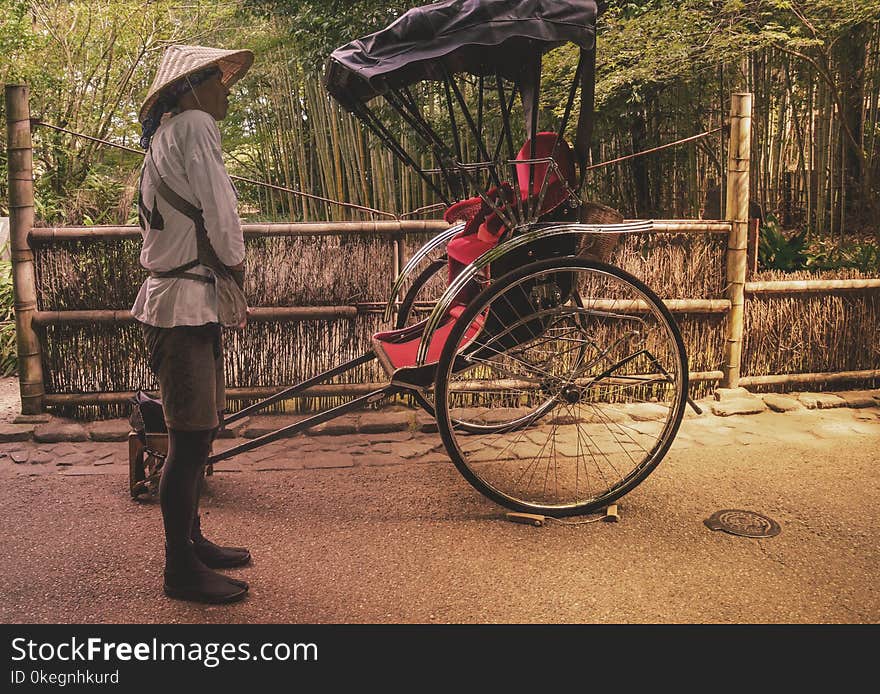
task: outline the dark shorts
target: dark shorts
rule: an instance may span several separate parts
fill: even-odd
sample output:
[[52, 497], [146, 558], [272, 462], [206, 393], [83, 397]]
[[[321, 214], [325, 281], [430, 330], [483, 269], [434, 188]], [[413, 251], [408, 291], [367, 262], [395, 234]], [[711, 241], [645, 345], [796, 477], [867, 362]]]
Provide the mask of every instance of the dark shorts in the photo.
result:
[[220, 423], [218, 413], [225, 410], [225, 381], [223, 365], [223, 345], [220, 324], [212, 323], [199, 326], [178, 326], [170, 328], [162, 328], [141, 324], [152, 370], [158, 378], [167, 428], [185, 431], [208, 430], [218, 427]]

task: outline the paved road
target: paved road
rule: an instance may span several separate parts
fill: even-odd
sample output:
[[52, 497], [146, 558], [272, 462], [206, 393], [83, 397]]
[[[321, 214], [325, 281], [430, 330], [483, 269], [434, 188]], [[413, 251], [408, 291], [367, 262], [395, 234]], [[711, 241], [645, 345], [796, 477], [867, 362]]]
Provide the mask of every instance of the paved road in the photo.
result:
[[[1, 444], [0, 518], [3, 524], [0, 622], [13, 623], [873, 623], [880, 621], [878, 584], [880, 517], [880, 407], [686, 419], [674, 446], [657, 471], [620, 503], [620, 522], [550, 523], [535, 528], [506, 521], [503, 509], [479, 495], [434, 448], [441, 442], [435, 433], [301, 437], [267, 447], [261, 460], [226, 461], [211, 478], [203, 510], [205, 531], [215, 540], [248, 543], [255, 562], [232, 573], [251, 582], [251, 595], [233, 606], [201, 606], [168, 600], [161, 595], [162, 523], [156, 501], [132, 502], [127, 493], [126, 443]], [[756, 540], [708, 530], [702, 521], [719, 509], [746, 509], [773, 517], [783, 529], [777, 537]]]

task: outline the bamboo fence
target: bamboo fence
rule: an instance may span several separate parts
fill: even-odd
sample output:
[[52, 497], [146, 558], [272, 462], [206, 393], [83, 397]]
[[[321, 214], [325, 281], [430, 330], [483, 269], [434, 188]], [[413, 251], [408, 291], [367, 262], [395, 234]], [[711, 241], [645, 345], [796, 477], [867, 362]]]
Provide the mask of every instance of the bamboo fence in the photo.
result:
[[[646, 281], [676, 315], [688, 350], [693, 395], [721, 386], [822, 385], [880, 379], [880, 278], [862, 278], [777, 280], [749, 279], [749, 230], [748, 209], [751, 94], [732, 94], [726, 221], [655, 220], [647, 233], [628, 235], [615, 250], [612, 262]], [[6, 85], [12, 248], [22, 412], [29, 415], [53, 407], [64, 413], [99, 417], [119, 414], [137, 387], [155, 391], [155, 380], [147, 368], [141, 337], [128, 308], [144, 274], [138, 263], [140, 230], [129, 226], [35, 228], [31, 144], [26, 86]], [[244, 224], [249, 266], [248, 293], [259, 302], [245, 331], [227, 333], [226, 370], [229, 400], [244, 404], [264, 398], [368, 350], [370, 335], [386, 327], [381, 316], [388, 289], [407, 256], [448, 224], [441, 220], [356, 221]], [[370, 391], [384, 378], [375, 364], [358, 367], [343, 381], [311, 387], [302, 394], [309, 408], [322, 408]], [[797, 340], [809, 359], [798, 361], [785, 342], [801, 301], [820, 318], [806, 320]], [[772, 328], [755, 328], [757, 318]], [[817, 351], [804, 347], [814, 340]]]

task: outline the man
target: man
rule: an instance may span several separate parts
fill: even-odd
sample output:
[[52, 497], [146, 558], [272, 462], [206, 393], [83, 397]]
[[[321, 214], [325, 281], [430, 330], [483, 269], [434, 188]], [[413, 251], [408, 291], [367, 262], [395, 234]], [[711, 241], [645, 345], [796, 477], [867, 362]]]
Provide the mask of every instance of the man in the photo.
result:
[[203, 473], [226, 406], [222, 340], [213, 272], [199, 261], [206, 258], [197, 238], [206, 239], [221, 263], [234, 272], [244, 273], [245, 247], [236, 206], [236, 193], [223, 164], [218, 122], [227, 116], [229, 87], [246, 73], [253, 61], [253, 53], [193, 46], [168, 47], [138, 117], [143, 127], [142, 145], [147, 152], [141, 178], [138, 202], [143, 240], [140, 262], [151, 273], [141, 287], [131, 312], [141, 323], [151, 366], [158, 379], [168, 433], [168, 449], [159, 488], [165, 536], [164, 592], [172, 598], [220, 604], [242, 599], [248, 591], [248, 584], [212, 570], [240, 566], [250, 561], [250, 553], [243, 548], [217, 546], [203, 537], [198, 509]]

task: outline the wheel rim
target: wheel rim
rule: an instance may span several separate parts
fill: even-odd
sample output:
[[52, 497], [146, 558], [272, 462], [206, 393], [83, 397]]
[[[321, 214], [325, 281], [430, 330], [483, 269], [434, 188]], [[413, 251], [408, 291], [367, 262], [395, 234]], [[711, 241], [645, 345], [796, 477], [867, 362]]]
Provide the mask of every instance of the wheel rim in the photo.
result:
[[[649, 474], [667, 451], [683, 415], [687, 378], [683, 344], [669, 312], [647, 287], [615, 268], [573, 259], [560, 259], [537, 263], [498, 280], [469, 306], [450, 336], [440, 361], [435, 387], [438, 425], [454, 462], [476, 488], [506, 506], [564, 515], [598, 508], [625, 494]], [[456, 356], [452, 347], [474, 316], [488, 309], [490, 318], [478, 340]], [[456, 426], [456, 420], [475, 421], [482, 410], [493, 429], [477, 431]]]

